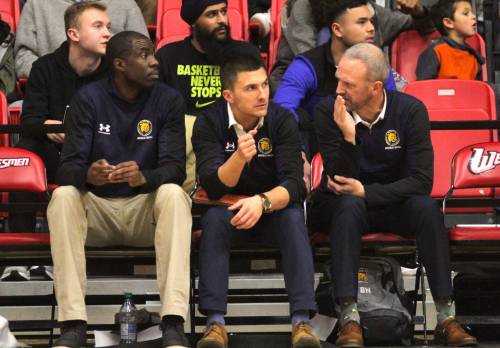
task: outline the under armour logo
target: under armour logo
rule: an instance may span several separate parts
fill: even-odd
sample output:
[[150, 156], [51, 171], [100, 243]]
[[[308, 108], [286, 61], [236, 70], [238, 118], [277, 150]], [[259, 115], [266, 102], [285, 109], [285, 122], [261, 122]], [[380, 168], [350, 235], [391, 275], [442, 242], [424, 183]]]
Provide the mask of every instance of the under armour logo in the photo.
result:
[[234, 142], [227, 142], [225, 149], [225, 151], [233, 151], [235, 150], [235, 146]]
[[110, 134], [111, 126], [112, 125], [100, 123], [99, 125], [99, 129], [98, 133], [103, 134], [109, 135]]

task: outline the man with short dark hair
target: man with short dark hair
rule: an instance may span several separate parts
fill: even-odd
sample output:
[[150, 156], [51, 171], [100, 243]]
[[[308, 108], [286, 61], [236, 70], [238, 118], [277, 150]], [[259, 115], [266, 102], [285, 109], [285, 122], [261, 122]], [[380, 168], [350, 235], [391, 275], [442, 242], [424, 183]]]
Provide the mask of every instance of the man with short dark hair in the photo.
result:
[[278, 246], [282, 255], [282, 264], [290, 305], [292, 325], [292, 348], [320, 348], [320, 342], [314, 335], [309, 324], [310, 315], [316, 311], [312, 256], [305, 225], [302, 204], [305, 195], [297, 125], [290, 113], [274, 104], [269, 104], [269, 89], [266, 69], [260, 58], [244, 55], [230, 59], [223, 67], [221, 72], [224, 102], [218, 103], [198, 116], [194, 127], [192, 141], [197, 160], [197, 171], [201, 184], [210, 198], [216, 200], [229, 193], [249, 196], [239, 200], [229, 207], [212, 206], [203, 214], [201, 223], [203, 230], [200, 247], [200, 258], [199, 311], [207, 316], [207, 328], [197, 348], [228, 348], [228, 338], [224, 318], [227, 308], [227, 300], [230, 248], [233, 241], [254, 240]]
[[187, 313], [189, 298], [189, 265], [191, 230], [191, 201], [180, 186], [185, 178], [184, 103], [179, 93], [166, 85], [155, 82], [159, 76], [158, 63], [154, 56], [154, 47], [149, 38], [139, 33], [125, 31], [116, 35], [109, 41], [107, 53], [112, 69], [112, 76], [83, 87], [72, 100], [66, 119], [66, 137], [57, 178], [61, 186], [54, 191], [47, 213], [51, 237], [51, 248], [54, 267], [54, 284], [58, 306], [58, 319], [62, 325], [62, 336], [56, 343], [57, 347], [79, 347], [85, 345], [87, 318], [84, 299], [86, 290], [85, 245], [96, 246], [110, 245], [155, 246], [158, 285], [160, 292], [163, 339], [163, 347], [190, 347], [183, 331], [183, 323]]
[[[71, 99], [79, 88], [89, 83], [103, 78], [107, 75], [109, 68], [108, 62], [104, 57], [108, 40], [111, 36], [109, 29], [110, 21], [106, 12], [106, 6], [98, 2], [83, 2], [71, 5], [65, 12], [66, 41], [54, 52], [43, 56], [34, 63], [26, 88], [26, 92], [21, 115], [21, 125], [28, 127], [26, 132], [22, 134], [16, 146], [37, 153], [43, 160], [46, 168], [48, 183], [54, 183], [60, 155], [65, 134], [61, 133], [50, 133], [46, 134], [43, 130], [43, 124], [62, 124], [67, 113]], [[14, 231], [36, 231], [35, 213], [26, 213], [12, 212], [9, 216], [9, 230]], [[30, 275], [23, 266], [12, 268], [7, 268], [1, 279], [29, 279]], [[9, 199], [13, 202], [26, 202], [38, 200], [38, 195], [27, 192], [12, 192]]]
[[430, 138], [430, 128], [427, 110], [422, 102], [409, 95], [385, 89], [384, 84], [390, 69], [382, 50], [374, 45], [364, 43], [353, 46], [346, 51], [339, 62], [336, 74], [338, 81], [336, 97], [329, 97], [317, 106], [315, 118], [315, 124], [320, 150], [324, 163], [324, 170], [320, 189], [312, 197], [312, 224], [329, 232], [332, 257], [333, 292], [341, 310], [339, 319], [341, 328], [336, 343], [340, 347], [363, 347], [363, 337], [357, 305], [359, 261], [362, 235], [372, 230], [415, 236], [419, 256], [425, 267], [437, 314], [437, 326], [434, 332], [436, 342], [452, 346], [477, 346], [477, 340], [465, 332], [455, 318], [452, 303], [452, 290], [447, 233], [438, 205], [430, 196], [433, 179], [433, 150]]

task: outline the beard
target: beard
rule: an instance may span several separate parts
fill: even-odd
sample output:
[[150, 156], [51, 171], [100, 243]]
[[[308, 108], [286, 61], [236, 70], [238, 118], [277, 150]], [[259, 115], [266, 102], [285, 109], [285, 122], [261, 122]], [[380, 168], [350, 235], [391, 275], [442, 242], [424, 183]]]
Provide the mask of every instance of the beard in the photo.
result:
[[[230, 34], [230, 29], [229, 25], [225, 24], [221, 24], [211, 31], [207, 30], [204, 28], [195, 25], [193, 29], [193, 33], [201, 47], [205, 52], [207, 56], [209, 61], [214, 64], [219, 64], [222, 58], [221, 52], [224, 52], [223, 48], [226, 44], [232, 40]], [[217, 31], [223, 28], [226, 30], [225, 36], [220, 39], [217, 35]]]

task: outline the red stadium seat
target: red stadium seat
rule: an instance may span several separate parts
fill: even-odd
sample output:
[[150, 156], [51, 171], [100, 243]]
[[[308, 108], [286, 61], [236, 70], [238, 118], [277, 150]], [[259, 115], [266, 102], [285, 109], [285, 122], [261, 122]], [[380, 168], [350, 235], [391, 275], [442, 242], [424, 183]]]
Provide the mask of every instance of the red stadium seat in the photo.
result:
[[25, 191], [41, 193], [47, 192], [47, 184], [44, 164], [40, 157], [34, 153], [30, 151], [22, 149], [5, 147], [0, 147], [0, 191]]
[[276, 61], [277, 53], [279, 44], [281, 37], [281, 12], [286, 4], [287, 0], [272, 0], [271, 3], [270, 13], [271, 15], [271, 26], [269, 44], [269, 51], [268, 66], [270, 72]]
[[[413, 82], [404, 87], [404, 91], [422, 100], [428, 109], [430, 121], [496, 120], [494, 90], [486, 83], [478, 81], [456, 80], [427, 80]], [[452, 158], [458, 149], [468, 145], [480, 142], [489, 142], [496, 141], [498, 137], [495, 131], [491, 130], [432, 130], [431, 135], [434, 151], [434, 183], [432, 197], [443, 198], [448, 189], [451, 175], [449, 170]], [[476, 188], [472, 189], [456, 191], [456, 196], [467, 197], [478, 197], [493, 196], [493, 191], [489, 189]]]
[[[459, 149], [454, 156], [451, 165], [451, 184], [448, 193], [443, 201], [443, 214], [447, 212], [446, 205], [452, 197], [453, 191], [457, 189], [474, 189], [487, 187], [494, 188], [500, 187], [500, 143], [496, 142], [488, 142], [470, 145]], [[500, 241], [500, 225], [478, 225], [476, 226], [458, 226], [450, 229], [449, 236], [450, 240], [455, 241]]]
[[[157, 24], [156, 35], [157, 49], [169, 43], [181, 40], [190, 35], [190, 27], [181, 19], [180, 14], [182, 0], [158, 0], [157, 15]], [[248, 9], [247, 0], [228, 0], [228, 15], [231, 28], [231, 35], [234, 39], [243, 40], [248, 40], [249, 36], [248, 27]]]
[[19, 0], [0, 0], [0, 18], [4, 21], [8, 23], [11, 29], [14, 33], [16, 31], [19, 20], [20, 13], [20, 9]]
[[[432, 40], [438, 39], [441, 35], [436, 31], [423, 36], [414, 30], [401, 32], [391, 45], [391, 64], [394, 70], [398, 72], [410, 82], [416, 81], [416, 69], [419, 55], [430, 45]], [[486, 59], [486, 50], [484, 41], [478, 33], [466, 40], [469, 45], [481, 54]], [[482, 67], [482, 80], [487, 82], [487, 67], [485, 62]]]
[[[0, 147], [0, 191], [25, 191], [48, 194], [46, 176], [44, 164], [40, 157], [34, 153], [23, 149], [4, 147]], [[32, 246], [49, 245], [49, 240], [48, 233], [33, 233], [33, 231], [20, 231], [15, 233], [0, 233], [0, 246]]]

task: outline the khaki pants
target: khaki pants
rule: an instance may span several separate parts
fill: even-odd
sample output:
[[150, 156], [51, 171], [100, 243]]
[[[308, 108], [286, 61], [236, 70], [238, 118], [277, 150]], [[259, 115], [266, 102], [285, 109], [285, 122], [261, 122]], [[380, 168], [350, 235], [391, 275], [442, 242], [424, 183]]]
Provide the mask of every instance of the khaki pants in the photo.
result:
[[50, 235], [52, 256], [54, 267], [54, 284], [58, 307], [58, 321], [77, 320], [87, 320], [84, 298], [86, 293], [86, 263], [84, 246], [124, 245], [129, 246], [149, 246], [154, 244], [156, 253], [157, 278], [161, 302], [161, 315], [177, 315], [186, 318], [189, 299], [190, 248], [192, 219], [190, 210], [191, 202], [187, 194], [178, 185], [166, 184], [159, 187], [155, 192], [124, 198], [101, 198], [89, 192], [80, 191], [72, 186], [61, 186], [54, 191], [47, 212]]
[[195, 176], [196, 164], [196, 159], [195, 154], [193, 150], [191, 138], [196, 117], [191, 115], [185, 115], [185, 121], [186, 143], [186, 178], [182, 186], [185, 191], [190, 194], [194, 188], [195, 184], [196, 174]]

